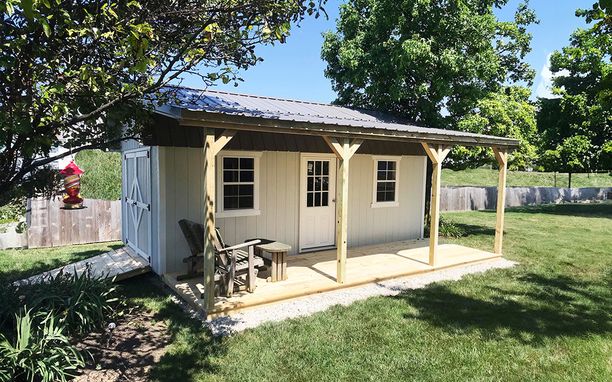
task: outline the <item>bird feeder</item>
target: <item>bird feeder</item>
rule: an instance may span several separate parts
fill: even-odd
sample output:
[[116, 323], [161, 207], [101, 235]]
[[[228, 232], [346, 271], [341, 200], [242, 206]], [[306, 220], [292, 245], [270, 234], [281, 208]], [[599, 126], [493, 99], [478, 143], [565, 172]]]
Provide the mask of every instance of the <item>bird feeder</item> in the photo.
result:
[[60, 173], [64, 178], [64, 182], [65, 194], [63, 198], [64, 209], [79, 209], [83, 208], [83, 199], [80, 195], [80, 176], [84, 173], [72, 160]]

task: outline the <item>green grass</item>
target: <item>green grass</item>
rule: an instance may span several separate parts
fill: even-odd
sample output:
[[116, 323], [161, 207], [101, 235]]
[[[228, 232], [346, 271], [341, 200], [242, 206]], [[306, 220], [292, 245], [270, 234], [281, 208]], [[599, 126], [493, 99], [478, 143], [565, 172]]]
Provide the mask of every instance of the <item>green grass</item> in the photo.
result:
[[[456, 171], [449, 169], [443, 169], [441, 178], [443, 186], [496, 186], [498, 181], [498, 171], [494, 169], [478, 168]], [[551, 172], [537, 172], [509, 171], [507, 178], [507, 186], [520, 186], [527, 187], [532, 186], [551, 187], [555, 187], [555, 175]], [[612, 176], [607, 173], [590, 174], [582, 173], [577, 174], [572, 174], [572, 187], [612, 187]], [[557, 173], [556, 187], [568, 187], [568, 173]]]
[[85, 198], [93, 199], [116, 200], [121, 198], [121, 153], [117, 152], [105, 152], [101, 150], [84, 150], [76, 154], [75, 162], [84, 172], [81, 178], [81, 195]]
[[[144, 305], [169, 324], [172, 341], [167, 353], [153, 369], [151, 379], [155, 381], [243, 381], [248, 380], [317, 381], [408, 380], [431, 381], [526, 381], [608, 381], [612, 373], [612, 227], [612, 204], [563, 205], [513, 209], [506, 214], [505, 256], [520, 263], [516, 268], [492, 271], [453, 282], [442, 282], [395, 297], [376, 297], [344, 307], [336, 307], [312, 316], [263, 326], [223, 339], [212, 338], [199, 321], [188, 318], [160, 289], [152, 288], [153, 276], [126, 281], [124, 289], [132, 302]], [[465, 230], [467, 236], [449, 241], [487, 250], [493, 247], [495, 213], [482, 211], [445, 214], [445, 218]]]
[[0, 250], [0, 279], [9, 282], [20, 279], [29, 277], [48, 270], [53, 269], [74, 262], [86, 259], [99, 254], [118, 248], [124, 244], [118, 242], [90, 244], [48, 248], [26, 249], [12, 249]]

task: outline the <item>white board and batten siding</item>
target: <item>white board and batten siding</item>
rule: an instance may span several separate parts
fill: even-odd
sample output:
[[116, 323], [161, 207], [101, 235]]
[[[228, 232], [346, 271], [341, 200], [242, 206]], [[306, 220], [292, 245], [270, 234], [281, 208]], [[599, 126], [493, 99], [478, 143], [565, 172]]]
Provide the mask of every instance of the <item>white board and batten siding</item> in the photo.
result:
[[[422, 237], [424, 209], [426, 156], [403, 156], [400, 161], [399, 204], [393, 207], [372, 208], [374, 159], [371, 155], [356, 154], [351, 161], [350, 176], [348, 242], [350, 247], [381, 243]], [[157, 147], [153, 160], [156, 173], [153, 177], [153, 188], [158, 187], [159, 193], [154, 200], [160, 207], [153, 214], [154, 225], [153, 250], [159, 249], [159, 258], [152, 260], [154, 269], [160, 274], [186, 271], [182, 260], [190, 254], [187, 244], [178, 225], [178, 220], [185, 218], [202, 223], [203, 196], [202, 187], [203, 175], [202, 171], [203, 161], [202, 148]], [[217, 217], [216, 223], [227, 243], [234, 244], [256, 237], [269, 238], [291, 245], [293, 255], [299, 246], [300, 166], [301, 154], [296, 152], [266, 152], [259, 157], [258, 181], [259, 185], [259, 215], [228, 217]], [[217, 199], [221, 194], [217, 190]]]

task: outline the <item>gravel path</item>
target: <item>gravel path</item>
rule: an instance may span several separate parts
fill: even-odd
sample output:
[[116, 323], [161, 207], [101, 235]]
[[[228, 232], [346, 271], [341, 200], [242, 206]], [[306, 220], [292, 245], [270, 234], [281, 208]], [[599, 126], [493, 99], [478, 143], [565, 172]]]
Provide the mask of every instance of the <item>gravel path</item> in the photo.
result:
[[325, 310], [334, 305], [349, 305], [354, 302], [376, 296], [392, 296], [408, 290], [422, 288], [434, 282], [450, 280], [458, 280], [466, 275], [485, 272], [491, 269], [500, 269], [513, 267], [517, 263], [504, 259], [500, 259], [492, 261], [444, 270], [413, 276], [364, 285], [359, 287], [350, 288], [308, 296], [284, 302], [249, 309], [231, 316], [221, 317], [206, 321], [214, 335], [219, 336], [228, 335], [232, 333], [255, 327], [267, 322], [281, 321], [286, 319], [310, 315]]

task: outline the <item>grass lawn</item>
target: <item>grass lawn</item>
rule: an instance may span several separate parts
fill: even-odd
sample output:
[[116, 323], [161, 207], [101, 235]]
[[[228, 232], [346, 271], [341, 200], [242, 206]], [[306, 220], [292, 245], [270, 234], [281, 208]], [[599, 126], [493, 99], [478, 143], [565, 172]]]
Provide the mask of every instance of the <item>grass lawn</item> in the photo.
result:
[[[441, 178], [443, 186], [496, 186], [498, 181], [498, 171], [495, 169], [477, 168], [458, 171], [447, 169], [443, 169]], [[537, 172], [509, 171], [507, 178], [507, 186], [542, 186], [551, 187], [555, 186], [554, 173], [550, 172]], [[612, 176], [606, 173], [592, 174], [572, 174], [572, 187], [612, 187]], [[557, 187], [567, 187], [568, 183], [568, 173], [557, 173]]]
[[[312, 316], [263, 326], [223, 339], [212, 339], [200, 322], [190, 319], [158, 289], [152, 287], [153, 276], [143, 277], [123, 283], [129, 299], [152, 310], [158, 319], [167, 320], [173, 340], [167, 353], [152, 371], [153, 381], [231, 381], [260, 380], [307, 381], [417, 380], [422, 381], [479, 381], [609, 381], [612, 373], [612, 204], [562, 205], [508, 210], [506, 221], [505, 253], [507, 258], [520, 262], [518, 267], [469, 276], [460, 281], [440, 283], [394, 297], [376, 297], [345, 307], [336, 307]], [[495, 213], [483, 212], [447, 213], [445, 218], [463, 226], [468, 235], [452, 242], [489, 250], [493, 247]]]
[[9, 282], [28, 277], [52, 269], [74, 262], [78, 261], [121, 247], [123, 243], [117, 242], [111, 242], [107, 243], [102, 243], [49, 248], [29, 249], [16, 249], [0, 250], [0, 280], [10, 281]]

